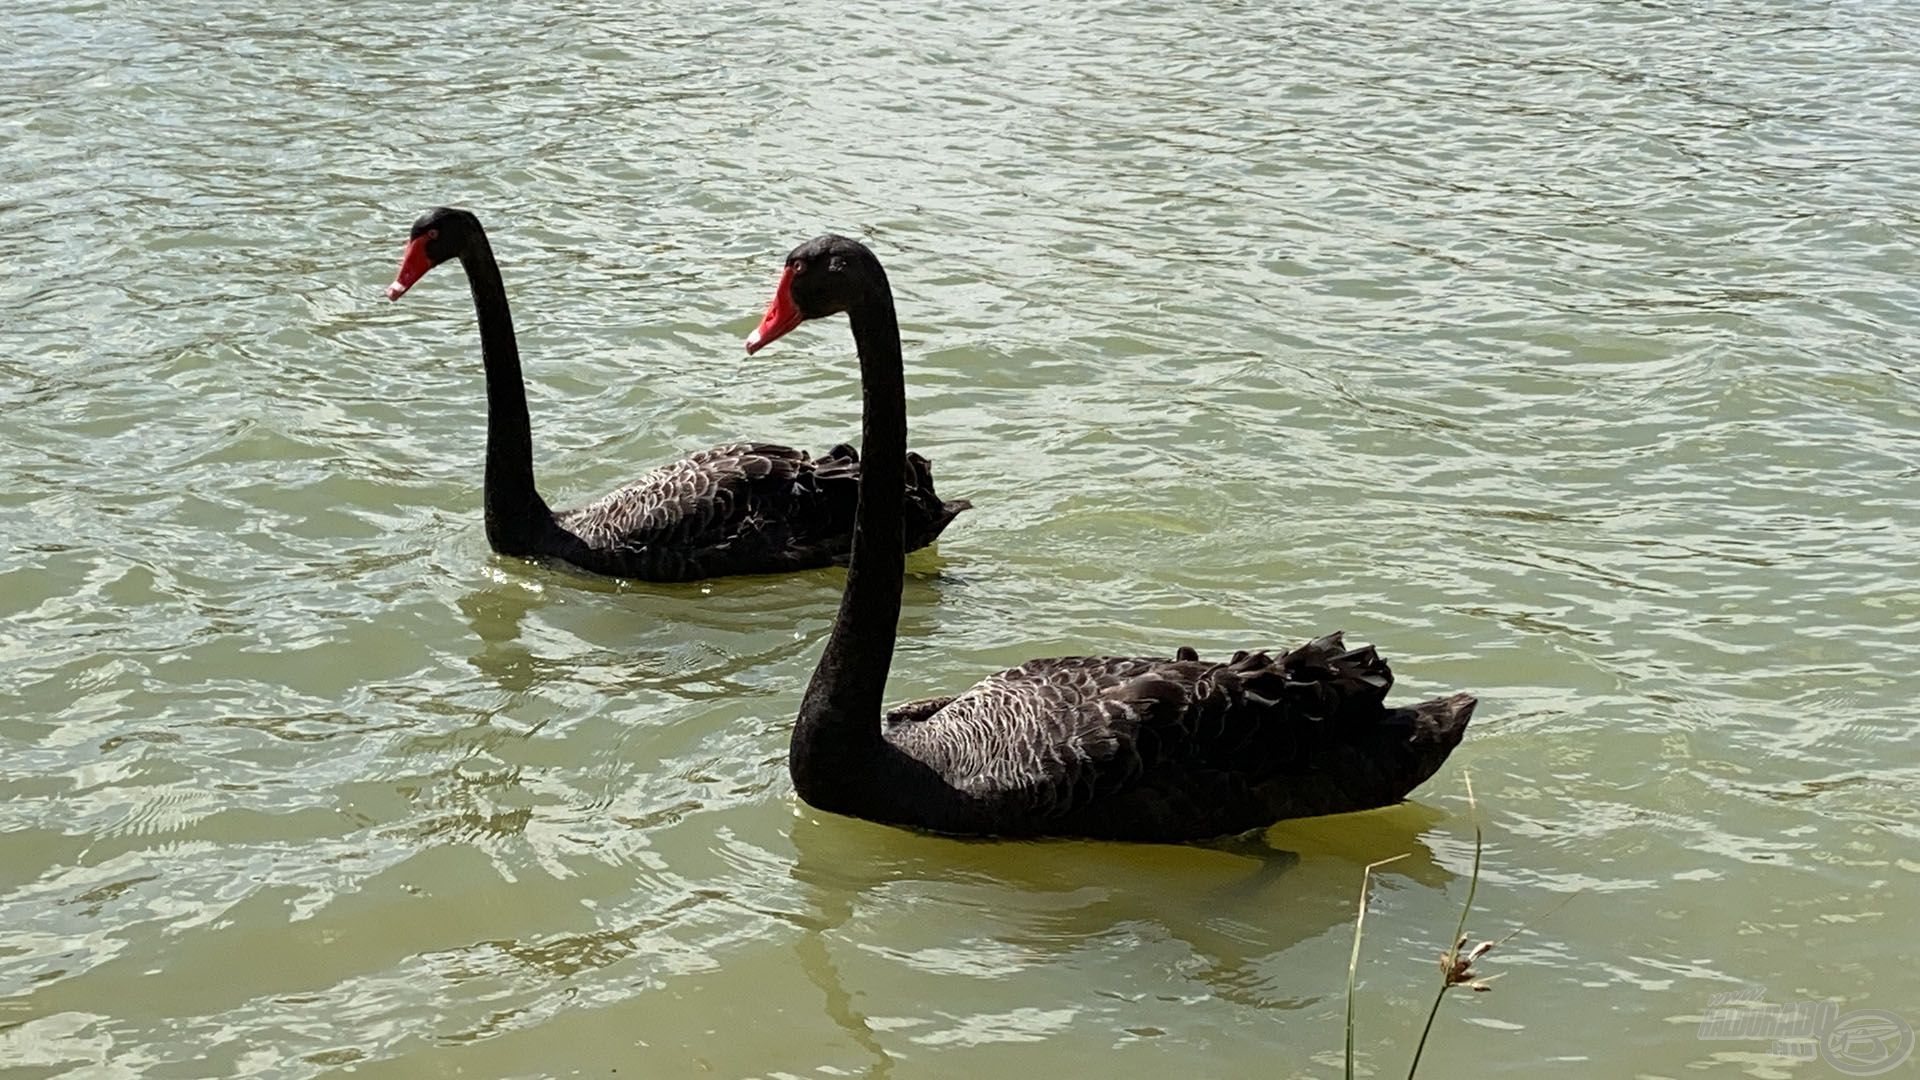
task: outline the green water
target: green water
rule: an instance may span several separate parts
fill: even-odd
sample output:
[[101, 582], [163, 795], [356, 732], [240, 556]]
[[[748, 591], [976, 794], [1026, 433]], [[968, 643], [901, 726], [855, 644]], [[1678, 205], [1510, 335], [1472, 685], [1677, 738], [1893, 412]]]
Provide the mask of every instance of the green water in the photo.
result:
[[[10, 1077], [1338, 1076], [1351, 919], [1362, 865], [1390, 855], [1367, 926], [1357, 1049], [1376, 1075], [1403, 1075], [1471, 866], [1470, 773], [1487, 836], [1473, 932], [1492, 937], [1576, 896], [1481, 963], [1497, 989], [1448, 1001], [1423, 1076], [1839, 1077], [1750, 1040], [1699, 1039], [1713, 996], [1745, 987], [1920, 1020], [1920, 979], [1906, 955], [1920, 907], [1920, 763], [1910, 702], [1920, 694], [1920, 9], [1908, 2], [1462, 3], [654, 4], [9, 3], [0, 12], [0, 1072]], [[1340, 628], [1394, 660], [1404, 698], [1470, 688], [1482, 710], [1452, 762], [1401, 808], [1274, 829], [1270, 861], [1216, 849], [952, 842], [813, 813], [795, 801], [783, 765], [790, 720], [839, 593], [838, 571], [670, 588], [596, 582], [489, 554], [478, 515], [484, 401], [470, 301], [457, 268], [437, 270], [398, 305], [381, 300], [412, 218], [443, 201], [476, 208], [492, 231], [522, 335], [542, 484], [556, 505], [583, 501], [678, 453], [745, 436], [820, 449], [856, 434], [858, 391], [844, 322], [812, 326], [751, 361], [740, 352], [788, 247], [827, 228], [866, 237], [890, 268], [907, 341], [914, 444], [976, 509], [911, 563], [892, 696], [947, 693], [1030, 655], [1274, 646]]]

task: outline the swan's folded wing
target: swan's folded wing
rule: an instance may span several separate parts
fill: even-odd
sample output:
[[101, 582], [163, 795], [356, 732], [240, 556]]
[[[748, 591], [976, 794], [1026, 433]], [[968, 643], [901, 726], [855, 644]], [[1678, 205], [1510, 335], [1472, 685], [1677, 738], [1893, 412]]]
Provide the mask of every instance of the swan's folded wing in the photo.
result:
[[[851, 446], [837, 445], [815, 460], [802, 451], [774, 444], [741, 443], [703, 450], [661, 467], [592, 504], [556, 514], [554, 519], [588, 549], [573, 561], [610, 573], [631, 573], [655, 579], [683, 579], [729, 573], [792, 570], [846, 561], [850, 550], [861, 477], [860, 458]], [[909, 453], [906, 490], [906, 541], [910, 551], [931, 542], [969, 504], [966, 500], [941, 501], [934, 492], [930, 467], [923, 457]]]
[[994, 816], [1027, 821], [1062, 816], [1140, 781], [1174, 755], [1194, 754], [1197, 726], [1222, 710], [1206, 708], [1206, 663], [1142, 658], [1072, 657], [1034, 661], [987, 677], [922, 721], [888, 728], [889, 741], [941, 774], [950, 786], [986, 806]]
[[598, 550], [636, 550], [653, 546], [687, 554], [737, 544], [754, 544], [770, 550], [818, 540], [813, 534], [850, 530], [852, 511], [857, 502], [857, 471], [830, 457], [817, 464], [804, 452], [780, 445], [742, 443], [705, 449], [663, 466], [590, 505], [556, 515], [558, 522]]
[[[1070, 658], [1034, 661], [987, 678], [921, 722], [887, 729], [888, 740], [934, 770], [1001, 831], [1041, 832], [1083, 811], [1092, 816], [1071, 826], [1078, 835], [1197, 835], [1195, 822], [1217, 823], [1221, 834], [1262, 822], [1263, 811], [1302, 780], [1339, 784], [1387, 768], [1406, 773], [1397, 744], [1408, 742], [1380, 705], [1393, 680], [1386, 665], [1371, 648], [1348, 651], [1336, 633], [1281, 655], [1238, 653], [1222, 664], [1201, 661], [1184, 649], [1173, 658]], [[1297, 800], [1302, 806], [1343, 806], [1340, 798], [1329, 796]], [[1375, 806], [1404, 794], [1402, 790], [1359, 801]]]

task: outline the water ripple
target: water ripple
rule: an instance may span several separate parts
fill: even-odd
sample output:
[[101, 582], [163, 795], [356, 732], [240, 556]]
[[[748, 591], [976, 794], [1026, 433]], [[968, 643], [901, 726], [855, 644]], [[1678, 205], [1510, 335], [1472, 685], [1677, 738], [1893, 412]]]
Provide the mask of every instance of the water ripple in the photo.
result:
[[[1224, 1070], [1330, 1074], [1354, 885], [1366, 861], [1412, 850], [1383, 877], [1370, 929], [1361, 1053], [1395, 1068], [1470, 862], [1458, 775], [1474, 770], [1490, 842], [1479, 902], [1490, 924], [1519, 922], [1578, 889], [1573, 909], [1502, 948], [1519, 992], [1473, 999], [1474, 1038], [1444, 1032], [1433, 1068], [1663, 1075], [1735, 1062], [1675, 1033], [1730, 984], [1899, 1010], [1920, 990], [1886, 945], [1920, 865], [1912, 818], [1920, 448], [1917, 19], [1907, 5], [1477, 3], [909, 5], [849, 18], [827, 6], [530, 3], [291, 9], [24, 1], [0, 16], [0, 464], [0, 747], [0, 1066], [93, 1075], [549, 1075], [638, 1064], [651, 1073], [991, 1074], [1047, 1068], [1156, 1076], [1204, 1057]], [[477, 520], [484, 405], [470, 305], [453, 269], [391, 306], [378, 299], [411, 218], [442, 201], [477, 207], [494, 233], [521, 329], [543, 486], [558, 503], [586, 498], [673, 454], [746, 435], [822, 449], [857, 430], [855, 368], [838, 325], [794, 335], [777, 358], [738, 358], [782, 250], [828, 227], [872, 240], [899, 290], [916, 442], [977, 509], [911, 565], [892, 693], [920, 697], [1037, 653], [1268, 646], [1337, 627], [1386, 648], [1408, 694], [1472, 687], [1485, 701], [1471, 740], [1412, 806], [1274, 830], [1275, 859], [1222, 850], [955, 843], [797, 811], [783, 771], [788, 719], [833, 610], [841, 574], [642, 588], [489, 557]]]

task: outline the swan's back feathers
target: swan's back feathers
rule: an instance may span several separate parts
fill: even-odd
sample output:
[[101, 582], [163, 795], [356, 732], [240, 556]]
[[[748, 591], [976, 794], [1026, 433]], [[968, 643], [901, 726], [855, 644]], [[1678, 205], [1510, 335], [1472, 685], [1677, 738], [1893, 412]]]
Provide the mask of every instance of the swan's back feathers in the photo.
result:
[[1383, 708], [1392, 673], [1373, 649], [1346, 650], [1336, 633], [1282, 655], [1239, 653], [1226, 662], [1208, 663], [1186, 648], [1171, 659], [1082, 657], [1036, 660], [989, 677], [932, 712], [896, 710], [883, 735], [895, 749], [941, 779], [947, 793], [921, 793], [914, 812], [921, 824], [954, 831], [1179, 840], [1241, 832], [1279, 819], [1368, 808], [1395, 802], [1433, 773], [1462, 735], [1473, 704], [1466, 696], [1397, 710]]
[[[704, 449], [661, 467], [589, 505], [555, 514], [561, 558], [594, 572], [659, 581], [691, 580], [732, 574], [782, 572], [845, 562], [849, 552], [859, 489], [859, 457], [851, 446], [837, 445], [816, 460], [804, 452], [776, 444], [742, 443]], [[909, 454], [907, 501], [910, 550], [930, 543], [969, 504], [966, 500], [941, 501], [933, 490], [930, 465], [917, 454]]]
[[954, 700], [952, 696], [942, 696], [911, 701], [900, 704], [887, 711], [883, 718], [883, 724], [888, 727], [897, 725], [922, 721], [935, 714]]

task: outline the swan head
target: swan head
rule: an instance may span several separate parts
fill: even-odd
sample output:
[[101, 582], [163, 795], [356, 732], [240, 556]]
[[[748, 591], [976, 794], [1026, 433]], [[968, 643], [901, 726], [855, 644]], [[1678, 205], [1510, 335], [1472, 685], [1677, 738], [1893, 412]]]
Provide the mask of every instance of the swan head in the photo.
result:
[[846, 237], [827, 234], [801, 244], [788, 254], [774, 295], [761, 322], [745, 343], [749, 355], [796, 328], [801, 322], [846, 311], [886, 287], [885, 275], [876, 257], [863, 243]]
[[390, 302], [399, 299], [418, 279], [435, 266], [464, 252], [475, 235], [481, 231], [478, 219], [469, 211], [448, 207], [438, 207], [423, 214], [414, 224], [394, 281], [385, 292]]

